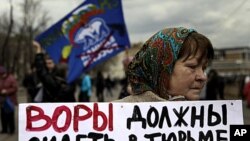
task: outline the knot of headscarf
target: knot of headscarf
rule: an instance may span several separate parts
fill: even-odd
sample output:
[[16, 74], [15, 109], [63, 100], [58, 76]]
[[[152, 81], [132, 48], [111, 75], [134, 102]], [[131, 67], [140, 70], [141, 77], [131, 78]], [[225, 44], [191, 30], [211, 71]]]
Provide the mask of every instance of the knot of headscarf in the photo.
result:
[[138, 94], [142, 93], [146, 91], [151, 91], [159, 95], [159, 91], [166, 91], [162, 93], [167, 93], [164, 83], [168, 83], [169, 77], [173, 70], [173, 65], [177, 59], [178, 55], [183, 43], [186, 38], [191, 32], [196, 32], [192, 29], [188, 29], [181, 27], [177, 28], [171, 28], [163, 29], [159, 31], [146, 41], [141, 49], [135, 56], [131, 63], [129, 64], [127, 72], [128, 79], [131, 85], [134, 94]]

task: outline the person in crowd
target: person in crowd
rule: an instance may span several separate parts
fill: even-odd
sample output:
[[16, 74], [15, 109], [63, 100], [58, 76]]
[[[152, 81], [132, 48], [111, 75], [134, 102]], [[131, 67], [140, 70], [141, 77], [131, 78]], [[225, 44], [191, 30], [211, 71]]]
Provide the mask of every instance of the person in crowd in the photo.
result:
[[27, 92], [27, 102], [35, 102], [35, 98], [38, 92], [41, 87], [41, 84], [37, 76], [36, 71], [35, 64], [32, 64], [31, 67], [25, 75], [25, 76], [22, 82], [22, 85], [26, 88]]
[[0, 101], [1, 115], [1, 119], [2, 129], [1, 133], [5, 133], [14, 134], [15, 130], [15, 107], [17, 104], [17, 97], [18, 83], [14, 76], [12, 74], [8, 73], [6, 69], [4, 67], [0, 66]]
[[112, 86], [113, 88], [113, 83], [110, 77], [110, 76], [109, 74], [105, 80], [105, 87], [107, 91], [107, 96], [113, 97]]
[[104, 92], [103, 94], [105, 85], [104, 82], [104, 78], [101, 71], [99, 71], [97, 72], [96, 83], [96, 94], [98, 102], [104, 102]]
[[218, 78], [219, 83], [218, 81], [219, 85], [218, 83], [218, 89], [219, 97], [222, 101], [223, 100], [225, 99], [224, 92], [225, 86], [225, 82], [224, 77], [219, 75]]
[[82, 79], [80, 89], [80, 93], [78, 99], [79, 102], [90, 102], [90, 98], [92, 94], [92, 85], [90, 75], [89, 76], [88, 72], [87, 72], [82, 75]]
[[238, 98], [242, 99], [243, 101], [244, 97], [244, 87], [246, 83], [245, 84], [245, 80], [247, 76], [245, 75], [240, 75], [238, 78], [239, 83], [239, 87]]
[[217, 71], [213, 69], [211, 69], [208, 73], [208, 78], [206, 86], [206, 96], [205, 100], [216, 100], [218, 99], [219, 91], [220, 93], [219, 88], [219, 79]]
[[75, 96], [76, 85], [73, 81], [72, 83], [67, 83], [66, 79], [67, 75], [67, 65], [64, 63], [60, 63], [56, 66], [55, 64], [51, 58], [43, 53], [42, 48], [38, 42], [34, 41], [33, 45], [36, 49], [35, 64], [37, 75], [42, 84], [43, 90], [42, 102], [74, 102], [76, 101]]
[[247, 107], [250, 108], [250, 81], [247, 81], [245, 85], [244, 86], [243, 92], [244, 100], [246, 100]]
[[178, 27], [176, 28], [168, 28], [160, 30], [145, 42], [143, 46], [135, 56], [131, 63], [130, 63], [126, 72], [127, 74], [129, 83], [132, 89], [130, 95], [122, 99], [113, 101], [116, 102], [143, 102], [166, 101], [195, 100], [200, 100], [200, 93], [207, 80], [207, 76], [204, 72], [209, 63], [213, 60], [214, 52], [213, 47], [209, 39], [205, 36], [192, 29], [188, 29], [183, 27]]

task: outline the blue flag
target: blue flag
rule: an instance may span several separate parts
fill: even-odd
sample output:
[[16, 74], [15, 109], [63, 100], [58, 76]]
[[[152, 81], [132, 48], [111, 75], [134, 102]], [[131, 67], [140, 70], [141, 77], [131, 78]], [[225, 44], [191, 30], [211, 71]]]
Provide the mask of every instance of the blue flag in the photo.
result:
[[76, 8], [59, 21], [44, 32], [35, 38], [36, 39], [56, 63], [63, 61], [68, 63], [69, 70], [68, 77], [68, 82], [71, 82], [78, 78], [81, 74], [83, 72], [92, 68], [96, 65], [102, 62], [124, 50], [129, 47], [130, 47], [130, 43], [124, 19], [123, 15], [122, 6], [121, 0], [86, 0]]

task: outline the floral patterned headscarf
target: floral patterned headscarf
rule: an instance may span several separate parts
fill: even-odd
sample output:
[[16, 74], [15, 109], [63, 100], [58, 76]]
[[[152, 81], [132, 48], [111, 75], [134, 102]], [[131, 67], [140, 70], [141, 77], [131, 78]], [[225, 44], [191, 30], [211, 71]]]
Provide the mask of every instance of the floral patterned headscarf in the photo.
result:
[[146, 91], [151, 91], [163, 97], [162, 94], [167, 94], [167, 90], [166, 86], [169, 82], [170, 74], [172, 73], [174, 64], [176, 61], [180, 50], [184, 41], [189, 34], [196, 31], [192, 29], [188, 29], [181, 27], [177, 28], [169, 28], [161, 30], [155, 34], [148, 40], [144, 44], [142, 48], [135, 56], [131, 63], [129, 64], [127, 72], [128, 79], [132, 88], [133, 94], [138, 94], [142, 93]]

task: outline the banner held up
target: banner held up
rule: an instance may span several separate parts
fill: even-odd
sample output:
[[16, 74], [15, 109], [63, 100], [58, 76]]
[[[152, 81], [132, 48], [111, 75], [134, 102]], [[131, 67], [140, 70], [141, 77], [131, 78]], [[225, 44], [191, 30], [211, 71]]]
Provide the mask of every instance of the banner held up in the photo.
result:
[[96, 65], [110, 58], [129, 47], [130, 47], [130, 43], [129, 38], [126, 27], [122, 9], [122, 4], [121, 0], [86, 0], [76, 8], [59, 21], [44, 32], [35, 38], [36, 39], [56, 63], [63, 61], [67, 63], [69, 67], [68, 82], [71, 82], [81, 75], [81, 73], [92, 68]]
[[19, 139], [23, 141], [42, 140], [46, 139], [63, 140], [63, 138], [68, 138], [68, 141], [92, 140], [105, 141], [158, 141], [169, 140], [173, 141], [184, 140], [192, 141], [207, 140], [215, 141], [224, 140], [229, 140], [230, 134], [230, 125], [243, 125], [243, 121], [242, 100], [219, 100], [217, 101], [180, 101], [132, 103], [48, 103], [28, 103], [19, 105]]

